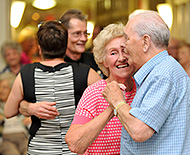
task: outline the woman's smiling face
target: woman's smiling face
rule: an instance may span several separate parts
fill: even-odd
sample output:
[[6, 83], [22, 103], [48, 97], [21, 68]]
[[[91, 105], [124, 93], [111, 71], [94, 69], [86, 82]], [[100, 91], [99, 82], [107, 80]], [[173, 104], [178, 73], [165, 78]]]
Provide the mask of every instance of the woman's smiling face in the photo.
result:
[[130, 77], [131, 77], [135, 70], [134, 66], [129, 66], [128, 61], [128, 60], [126, 57], [126, 52], [125, 48], [122, 43], [123, 41], [123, 37], [117, 37], [109, 41], [105, 47], [105, 60], [104, 65], [109, 71], [109, 76], [110, 80], [120, 81], [122, 79], [126, 79]]

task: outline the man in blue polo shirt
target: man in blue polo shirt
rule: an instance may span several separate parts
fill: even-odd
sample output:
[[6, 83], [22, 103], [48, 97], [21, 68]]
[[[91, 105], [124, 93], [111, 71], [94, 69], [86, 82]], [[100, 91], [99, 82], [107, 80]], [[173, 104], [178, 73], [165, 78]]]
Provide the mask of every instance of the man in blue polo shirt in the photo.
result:
[[128, 155], [187, 155], [190, 151], [190, 79], [183, 68], [181, 66], [173, 57], [169, 56], [167, 50], [170, 34], [170, 32], [167, 26], [160, 16], [155, 11], [145, 11], [130, 18], [124, 30], [124, 34], [126, 49], [126, 53], [129, 65], [133, 64], [138, 70], [134, 76], [138, 90], [136, 95], [132, 102], [131, 107], [124, 102], [123, 94], [116, 82], [108, 84], [103, 93], [104, 96], [112, 107], [115, 115], [119, 118], [123, 126], [121, 138], [121, 155]]

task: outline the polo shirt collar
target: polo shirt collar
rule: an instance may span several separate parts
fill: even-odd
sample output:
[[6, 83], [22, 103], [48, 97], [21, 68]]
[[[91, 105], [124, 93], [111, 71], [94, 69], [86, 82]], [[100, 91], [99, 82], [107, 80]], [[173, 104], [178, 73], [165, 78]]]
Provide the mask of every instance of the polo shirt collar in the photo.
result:
[[147, 62], [135, 73], [134, 78], [137, 85], [137, 87], [141, 86], [141, 85], [146, 78], [156, 65], [158, 64], [164, 59], [168, 56], [168, 54], [167, 50], [165, 50], [161, 52], [152, 58]]

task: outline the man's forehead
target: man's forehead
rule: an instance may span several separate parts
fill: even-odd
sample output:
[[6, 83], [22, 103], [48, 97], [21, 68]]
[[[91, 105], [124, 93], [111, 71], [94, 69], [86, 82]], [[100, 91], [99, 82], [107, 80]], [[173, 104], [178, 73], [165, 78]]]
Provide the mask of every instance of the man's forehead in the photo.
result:
[[70, 21], [69, 25], [69, 29], [67, 30], [71, 29], [83, 30], [81, 31], [83, 31], [87, 29], [87, 25], [85, 21], [78, 20], [77, 22], [74, 21]]
[[124, 28], [124, 32], [127, 36], [132, 30], [133, 32], [133, 26], [135, 26], [135, 22], [134, 24], [133, 19], [129, 20]]
[[126, 36], [128, 35], [128, 30], [129, 28], [127, 24], [124, 28], [124, 32], [123, 35]]
[[75, 25], [79, 25], [84, 24], [82, 25], [87, 25], [87, 22], [85, 20], [81, 20], [76, 18], [72, 18], [71, 20], [70, 18], [69, 24], [74, 26]]

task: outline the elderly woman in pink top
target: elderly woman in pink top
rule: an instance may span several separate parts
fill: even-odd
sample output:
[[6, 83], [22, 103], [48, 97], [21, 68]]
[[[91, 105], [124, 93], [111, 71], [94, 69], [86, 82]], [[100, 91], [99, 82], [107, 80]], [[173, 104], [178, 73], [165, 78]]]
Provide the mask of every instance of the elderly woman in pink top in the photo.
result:
[[69, 149], [73, 152], [80, 154], [120, 154], [120, 144], [121, 130], [122, 126], [117, 116], [117, 110], [123, 103], [119, 103], [115, 110], [112, 109], [102, 95], [102, 92], [108, 83], [112, 81], [116, 81], [122, 85], [123, 92], [127, 102], [130, 105], [136, 93], [136, 88], [134, 80], [132, 76], [135, 70], [134, 66], [129, 66], [127, 58], [126, 59], [125, 48], [122, 43], [123, 37], [123, 24], [119, 23], [120, 24], [111, 24], [104, 28], [99, 34], [93, 42], [94, 46], [93, 52], [94, 52], [95, 59], [99, 67], [108, 78], [105, 80], [103, 79], [89, 86], [88, 86], [78, 104], [73, 121], [66, 135], [65, 139], [68, 145]]

